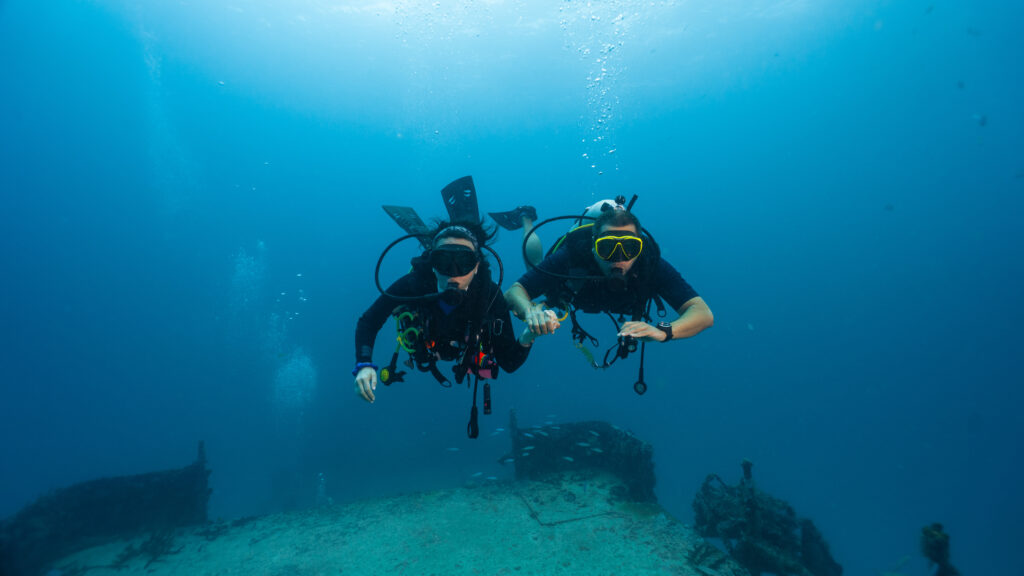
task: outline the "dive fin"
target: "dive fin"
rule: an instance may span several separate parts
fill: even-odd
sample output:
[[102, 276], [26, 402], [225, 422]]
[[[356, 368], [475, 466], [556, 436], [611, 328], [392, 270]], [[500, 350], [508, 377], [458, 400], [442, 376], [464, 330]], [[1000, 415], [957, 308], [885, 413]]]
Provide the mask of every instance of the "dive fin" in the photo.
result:
[[489, 213], [492, 219], [501, 227], [508, 230], [517, 230], [523, 228], [523, 218], [526, 217], [533, 221], [537, 221], [537, 213], [534, 207], [530, 206], [520, 206], [513, 210], [505, 212], [493, 212]]
[[413, 208], [409, 207], [384, 205], [382, 207], [385, 211], [407, 234], [418, 235], [421, 244], [427, 249], [431, 248], [431, 239], [427, 237], [430, 231]]
[[443, 188], [441, 192], [443, 201], [448, 212], [450, 221], [473, 222], [480, 222], [477, 198], [474, 184], [471, 176], [465, 176], [454, 181]]

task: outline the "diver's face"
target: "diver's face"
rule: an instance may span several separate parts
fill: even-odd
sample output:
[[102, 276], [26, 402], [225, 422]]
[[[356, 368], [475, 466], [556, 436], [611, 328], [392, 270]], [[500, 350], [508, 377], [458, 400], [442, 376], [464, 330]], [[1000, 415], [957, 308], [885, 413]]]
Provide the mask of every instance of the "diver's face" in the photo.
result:
[[[624, 275], [628, 272], [636, 262], [637, 258], [615, 262], [607, 261], [597, 256], [592, 245], [592, 251], [594, 258], [602, 272], [606, 276], [611, 276], [614, 272]], [[635, 225], [629, 224], [624, 226], [604, 226], [595, 238], [603, 236], [639, 236]]]
[[[450, 282], [456, 284], [457, 288], [464, 291], [468, 290], [469, 286], [476, 274], [479, 268], [479, 262], [467, 273], [460, 276], [448, 276], [439, 272], [435, 267], [434, 272], [437, 281], [438, 291], [442, 292], [449, 287]], [[452, 237], [446, 237], [437, 241], [434, 249], [444, 246], [458, 245], [467, 248], [471, 251], [473, 250], [473, 243], [468, 239]]]

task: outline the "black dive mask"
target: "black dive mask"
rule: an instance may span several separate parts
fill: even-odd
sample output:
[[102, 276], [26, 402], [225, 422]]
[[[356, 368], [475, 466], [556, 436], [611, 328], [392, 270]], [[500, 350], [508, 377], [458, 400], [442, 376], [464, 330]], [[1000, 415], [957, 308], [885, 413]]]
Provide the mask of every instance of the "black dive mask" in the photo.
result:
[[449, 277], [459, 277], [470, 273], [478, 263], [478, 255], [472, 248], [458, 244], [443, 244], [430, 251], [429, 260], [432, 268], [442, 275]]

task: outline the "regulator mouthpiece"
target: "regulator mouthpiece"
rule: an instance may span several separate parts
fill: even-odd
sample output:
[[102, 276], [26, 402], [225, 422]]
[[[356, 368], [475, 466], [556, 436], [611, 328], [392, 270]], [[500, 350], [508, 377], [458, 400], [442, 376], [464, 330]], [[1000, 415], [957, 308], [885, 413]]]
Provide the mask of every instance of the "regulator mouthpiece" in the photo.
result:
[[447, 305], [453, 307], [461, 304], [465, 297], [466, 292], [460, 289], [457, 282], [449, 281], [445, 290], [441, 293], [440, 300]]

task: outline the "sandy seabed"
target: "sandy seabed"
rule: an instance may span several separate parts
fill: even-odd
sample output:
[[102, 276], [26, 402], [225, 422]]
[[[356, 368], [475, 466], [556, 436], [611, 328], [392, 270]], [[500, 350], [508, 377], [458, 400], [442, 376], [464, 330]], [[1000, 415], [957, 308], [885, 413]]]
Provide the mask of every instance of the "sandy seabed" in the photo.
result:
[[621, 499], [624, 488], [618, 478], [605, 472], [585, 470], [556, 474], [544, 481], [486, 482], [472, 487], [420, 493], [212, 524], [160, 534], [149, 534], [80, 551], [56, 563], [50, 576], [146, 574], [156, 576], [244, 575], [299, 576], [410, 574], [415, 575], [666, 575], [737, 576], [745, 573], [715, 548], [707, 544], [689, 528], [674, 520], [657, 504], [640, 504]]

